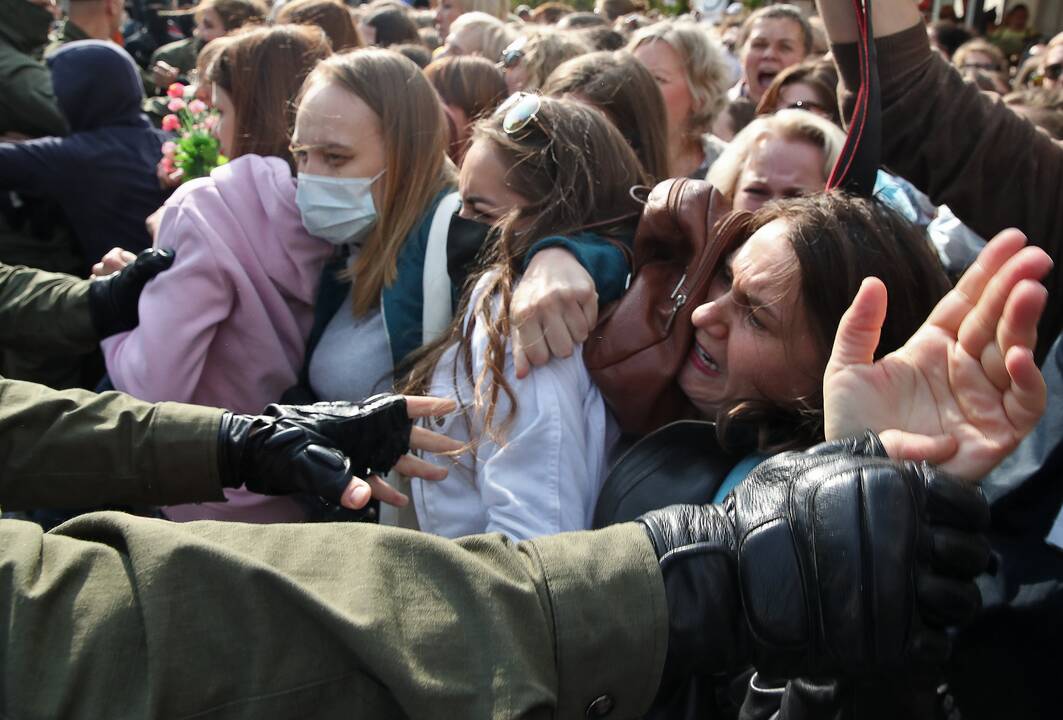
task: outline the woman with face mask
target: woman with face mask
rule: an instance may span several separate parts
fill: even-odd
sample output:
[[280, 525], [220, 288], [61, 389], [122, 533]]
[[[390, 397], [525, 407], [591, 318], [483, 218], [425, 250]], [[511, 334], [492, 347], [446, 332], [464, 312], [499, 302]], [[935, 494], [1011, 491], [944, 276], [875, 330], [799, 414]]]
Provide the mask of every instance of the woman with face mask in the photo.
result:
[[[320, 29], [289, 25], [254, 30], [215, 42], [224, 44], [208, 71], [220, 117], [216, 127], [223, 153], [232, 159], [209, 176], [181, 185], [163, 207], [155, 245], [175, 249], [177, 258], [172, 269], [148, 285], [139, 302], [140, 325], [135, 330], [109, 338], [102, 343], [109, 375], [116, 388], [144, 400], [189, 402], [256, 414], [293, 382], [302, 360], [304, 343], [311, 324], [313, 296], [319, 273], [332, 248], [303, 229], [296, 203], [296, 188], [288, 145], [289, 107], [308, 71], [331, 51]], [[229, 501], [163, 508], [164, 515], [174, 520], [219, 519], [253, 522], [299, 521], [306, 517], [299, 505], [289, 498], [260, 496], [240, 489], [225, 491]]]
[[[478, 199], [455, 194], [453, 169], [444, 155], [449, 136], [442, 105], [430, 82], [412, 61], [394, 53], [378, 50], [361, 50], [328, 58], [308, 77], [300, 98], [292, 144], [298, 172], [297, 204], [307, 231], [339, 248], [321, 275], [305, 364], [297, 386], [284, 395], [287, 402], [358, 399], [390, 388], [405, 359], [447, 329], [466, 276], [489, 241], [490, 215], [468, 210]], [[621, 294], [629, 267], [623, 250], [613, 244], [578, 238], [538, 243], [528, 251], [528, 259], [562, 241], [598, 293], [587, 301], [593, 309]], [[536, 284], [529, 293], [527, 316], [549, 315], [556, 324], [582, 321], [589, 309], [561, 302], [565, 287]]]

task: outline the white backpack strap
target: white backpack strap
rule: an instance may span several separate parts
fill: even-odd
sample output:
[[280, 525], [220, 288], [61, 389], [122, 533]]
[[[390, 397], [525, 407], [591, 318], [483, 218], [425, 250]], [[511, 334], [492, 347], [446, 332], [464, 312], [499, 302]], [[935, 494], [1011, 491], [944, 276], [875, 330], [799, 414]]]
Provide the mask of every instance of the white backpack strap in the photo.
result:
[[422, 343], [428, 343], [435, 339], [447, 329], [452, 317], [452, 285], [447, 269], [447, 237], [451, 218], [460, 206], [460, 195], [455, 192], [446, 196], [441, 200], [433, 217], [428, 236], [423, 271], [423, 284]]

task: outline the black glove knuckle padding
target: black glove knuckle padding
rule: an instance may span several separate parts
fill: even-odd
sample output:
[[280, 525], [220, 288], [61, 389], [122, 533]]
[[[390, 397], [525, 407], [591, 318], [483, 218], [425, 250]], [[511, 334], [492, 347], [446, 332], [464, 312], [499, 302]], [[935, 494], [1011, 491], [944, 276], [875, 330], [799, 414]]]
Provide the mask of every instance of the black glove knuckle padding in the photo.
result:
[[[917, 499], [910, 483], [899, 478], [897, 466], [874, 458], [821, 454], [777, 457], [734, 493], [739, 575], [758, 669], [770, 676], [804, 664], [812, 672], [821, 667], [844, 667], [859, 674], [866, 665], [899, 664], [912, 633], [912, 569], [916, 564], [919, 532]], [[867, 513], [867, 507], [890, 510]], [[796, 474], [802, 482], [788, 482]]]
[[752, 661], [764, 675], [779, 677], [841, 673], [855, 675], [944, 658], [949, 645], [943, 626], [967, 620], [980, 603], [973, 577], [984, 568], [988, 554], [984, 540], [971, 531], [983, 527], [989, 513], [983, 496], [930, 466], [890, 461], [873, 433], [819, 446], [807, 452], [780, 454], [762, 463], [718, 506], [680, 506], [652, 512], [640, 518], [657, 550], [669, 605], [670, 641], [666, 674], [679, 665], [687, 672], [722, 671]]
[[412, 421], [409, 419], [404, 396], [384, 394], [371, 397], [359, 404], [343, 402], [324, 402], [301, 406], [270, 405], [264, 412], [266, 416], [300, 421], [313, 424], [314, 429], [350, 458], [352, 472], [362, 477], [372, 474], [386, 474], [402, 456], [408, 452]]

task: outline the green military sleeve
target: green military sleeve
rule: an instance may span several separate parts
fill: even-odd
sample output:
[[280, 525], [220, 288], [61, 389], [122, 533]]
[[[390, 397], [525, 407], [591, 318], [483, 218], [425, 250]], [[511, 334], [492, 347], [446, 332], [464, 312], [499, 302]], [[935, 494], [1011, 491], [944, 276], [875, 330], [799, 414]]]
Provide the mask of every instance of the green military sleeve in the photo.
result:
[[96, 394], [79, 390], [58, 391], [30, 383], [0, 379], [0, 505], [5, 509], [42, 507], [79, 508], [106, 503], [166, 505], [184, 502], [223, 499], [217, 461], [217, 436], [223, 410], [171, 403], [150, 404], [119, 393]]
[[92, 351], [99, 343], [89, 312], [88, 297], [89, 280], [81, 280], [72, 276], [21, 267], [0, 264], [0, 344], [32, 346], [34, 350], [79, 354]]
[[642, 528], [632, 524], [514, 544], [497, 534], [451, 541], [411, 531], [365, 525], [253, 525], [205, 522], [176, 524], [112, 513], [81, 516], [46, 535], [30, 523], [0, 520], [0, 612], [6, 619], [0, 715], [46, 717], [375, 718], [529, 718], [584, 717], [588, 707], [617, 719], [642, 715], [653, 699], [663, 666], [667, 629], [664, 590], [653, 548]]

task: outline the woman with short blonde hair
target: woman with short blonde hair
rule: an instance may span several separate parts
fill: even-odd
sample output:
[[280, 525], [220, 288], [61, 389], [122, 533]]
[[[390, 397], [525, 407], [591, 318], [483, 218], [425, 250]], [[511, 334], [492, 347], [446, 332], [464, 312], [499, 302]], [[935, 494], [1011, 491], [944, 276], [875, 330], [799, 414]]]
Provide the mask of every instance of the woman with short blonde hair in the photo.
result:
[[702, 177], [722, 150], [722, 144], [705, 138], [716, 118], [725, 106], [730, 74], [722, 52], [704, 29], [692, 22], [668, 20], [640, 29], [632, 37], [626, 48], [652, 73], [662, 92], [668, 114], [671, 175], [676, 176], [693, 176]]
[[733, 204], [734, 209], [755, 210], [770, 200], [815, 192], [823, 189], [845, 142], [845, 133], [830, 121], [812, 113], [795, 109], [787, 109], [755, 119], [735, 137], [711, 169], [706, 179]]
[[503, 50], [510, 44], [513, 37], [511, 30], [497, 18], [479, 11], [463, 13], [450, 27], [450, 33], [443, 38], [447, 55], [472, 55], [484, 57], [493, 62], [498, 62]]

